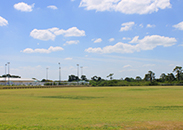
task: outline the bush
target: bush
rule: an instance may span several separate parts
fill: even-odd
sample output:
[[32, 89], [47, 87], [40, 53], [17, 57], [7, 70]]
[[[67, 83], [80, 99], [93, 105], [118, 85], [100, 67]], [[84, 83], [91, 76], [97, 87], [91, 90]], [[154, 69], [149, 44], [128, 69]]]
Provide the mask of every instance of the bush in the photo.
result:
[[155, 86], [159, 85], [158, 82], [154, 82], [156, 81], [149, 83], [149, 86]]

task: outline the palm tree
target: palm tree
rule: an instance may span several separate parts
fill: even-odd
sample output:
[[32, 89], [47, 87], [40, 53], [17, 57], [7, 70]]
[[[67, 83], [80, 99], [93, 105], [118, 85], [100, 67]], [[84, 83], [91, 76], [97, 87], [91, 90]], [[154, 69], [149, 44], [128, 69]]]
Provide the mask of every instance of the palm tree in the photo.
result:
[[110, 80], [114, 79], [111, 77], [115, 74], [112, 73], [108, 75], [107, 78], [110, 77]]

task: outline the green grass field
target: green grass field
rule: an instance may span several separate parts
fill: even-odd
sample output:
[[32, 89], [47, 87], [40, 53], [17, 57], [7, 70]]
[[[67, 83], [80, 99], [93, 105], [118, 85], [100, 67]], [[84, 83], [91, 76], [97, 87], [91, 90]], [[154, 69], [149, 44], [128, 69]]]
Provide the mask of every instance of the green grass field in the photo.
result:
[[6, 90], [0, 90], [0, 129], [7, 129], [11, 130], [28, 129], [32, 130], [45, 129], [61, 129], [59, 130], [68, 129], [124, 129], [183, 129], [183, 86], [175, 86], [163, 87], [158, 86], [156, 87], [90, 87], [68, 88], [59, 88], [37, 89], [28, 89]]

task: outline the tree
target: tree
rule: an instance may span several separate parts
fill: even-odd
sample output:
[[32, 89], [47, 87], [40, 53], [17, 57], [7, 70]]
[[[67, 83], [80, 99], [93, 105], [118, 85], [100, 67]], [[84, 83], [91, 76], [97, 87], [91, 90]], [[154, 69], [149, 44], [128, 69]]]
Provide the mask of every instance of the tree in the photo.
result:
[[166, 77], [166, 81], [169, 81], [170, 82], [175, 80], [175, 77], [173, 73], [168, 73]]
[[7, 75], [2, 75], [2, 77], [6, 77], [17, 78], [21, 78], [21, 76], [14, 75], [6, 74]]
[[176, 66], [173, 71], [174, 72], [178, 73], [176, 75], [176, 77], [178, 81], [181, 80], [181, 76], [183, 69], [182, 71], [182, 67], [178, 66]]
[[132, 78], [127, 77], [126, 76], [125, 81], [131, 82], [135, 80]]
[[155, 79], [155, 73], [151, 72], [153, 71], [148, 71], [148, 74], [145, 74], [144, 80], [149, 81], [152, 83]]
[[42, 79], [41, 82], [54, 82], [52, 80]]
[[85, 75], [82, 75], [81, 78], [81, 80], [86, 81], [87, 81], [87, 79]]
[[141, 81], [143, 79], [139, 76], [136, 76], [135, 80], [137, 81]]
[[68, 81], [70, 82], [74, 81], [78, 81], [79, 80], [78, 76], [72, 75], [70, 75]]
[[101, 77], [93, 76], [91, 79], [94, 81], [101, 81], [103, 79]]
[[112, 77], [114, 74], [112, 73], [108, 75], [107, 78], [109, 78], [110, 76], [110, 80], [114, 79]]
[[160, 76], [161, 81], [165, 82], [164, 81], [166, 80], [166, 74], [164, 73], [163, 72]]

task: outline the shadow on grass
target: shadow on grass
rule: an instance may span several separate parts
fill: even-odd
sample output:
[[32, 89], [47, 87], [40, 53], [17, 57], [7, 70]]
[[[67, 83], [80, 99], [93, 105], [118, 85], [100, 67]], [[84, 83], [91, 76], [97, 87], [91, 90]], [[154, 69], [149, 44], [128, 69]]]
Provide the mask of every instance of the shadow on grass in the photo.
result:
[[158, 90], [165, 90], [170, 88], [130, 88], [132, 89], [127, 89], [127, 91], [150, 91], [155, 90], [153, 91]]
[[156, 112], [160, 111], [158, 112], [167, 111], [182, 111], [183, 110], [183, 106], [148, 106], [150, 107], [141, 108], [137, 108], [131, 109], [128, 113], [128, 114], [137, 113], [145, 113]]
[[97, 97], [83, 96], [43, 96], [40, 98], [49, 98], [62, 99], [69, 99], [82, 100], [89, 100], [93, 99], [104, 98], [102, 97]]
[[150, 109], [155, 110], [183, 110], [183, 106], [154, 106], [150, 107]]
[[139, 112], [143, 112], [152, 111], [156, 110], [154, 111], [161, 110], [159, 111], [164, 110], [183, 110], [183, 106], [150, 106], [146, 108], [138, 108], [132, 111], [137, 112], [138, 111]]

